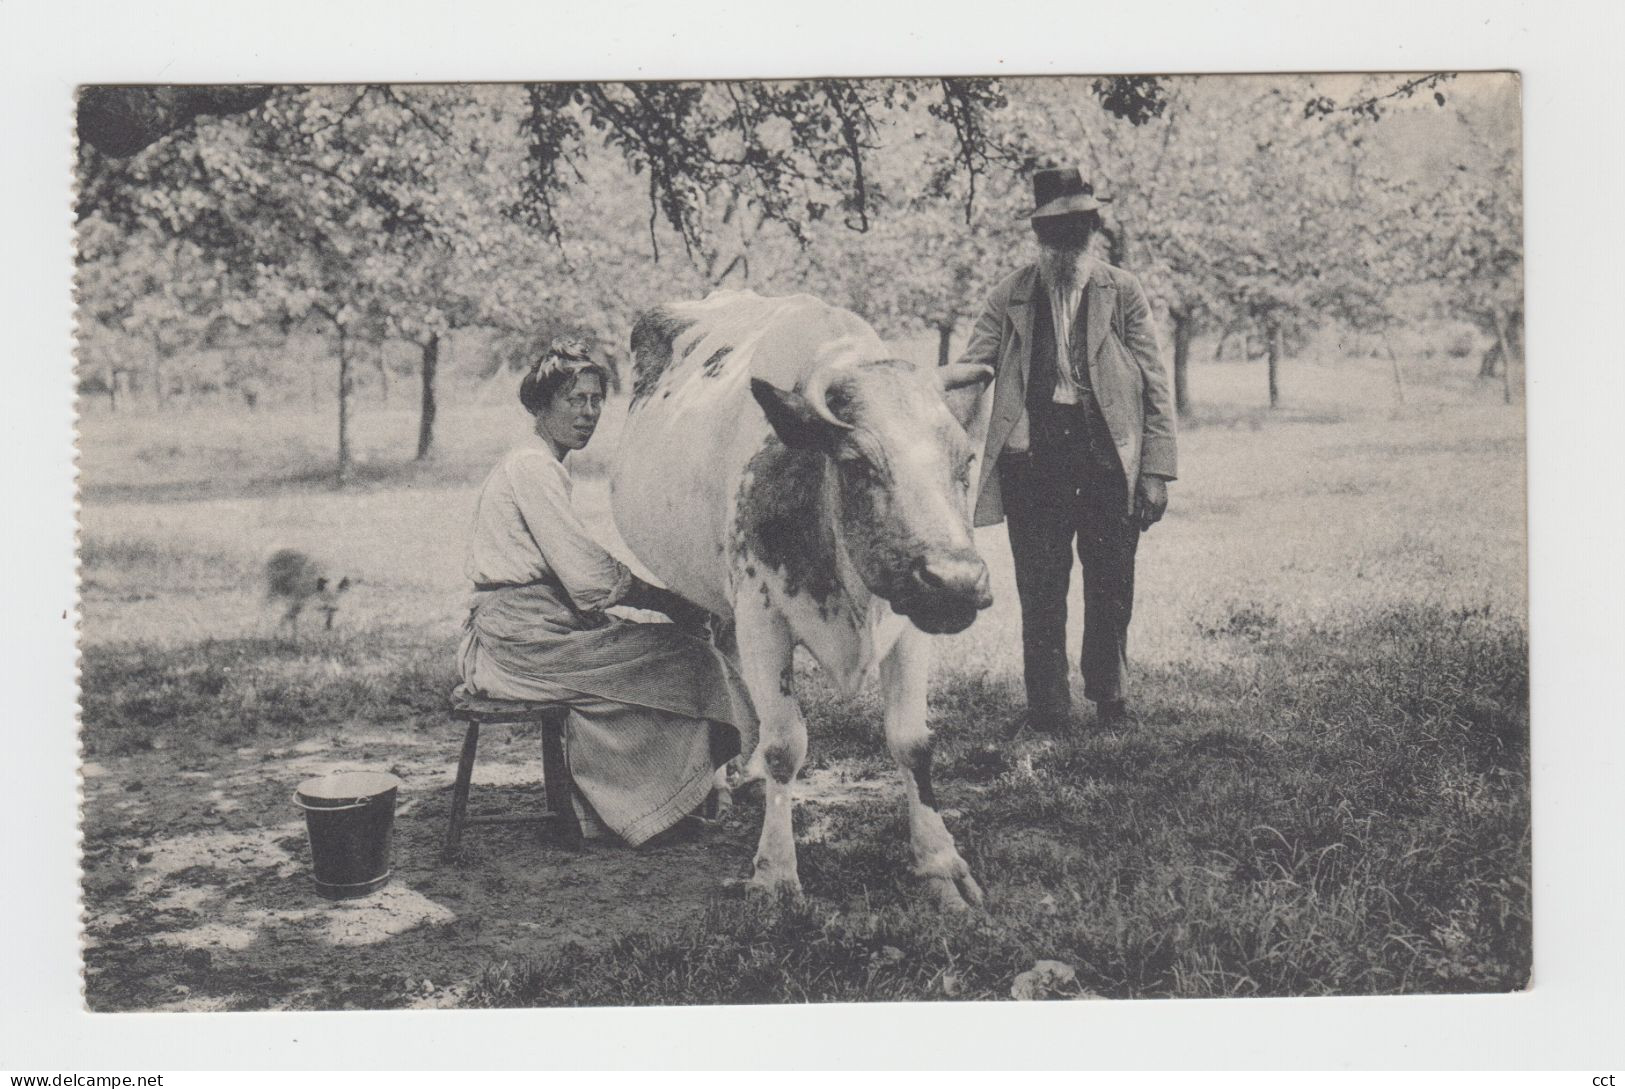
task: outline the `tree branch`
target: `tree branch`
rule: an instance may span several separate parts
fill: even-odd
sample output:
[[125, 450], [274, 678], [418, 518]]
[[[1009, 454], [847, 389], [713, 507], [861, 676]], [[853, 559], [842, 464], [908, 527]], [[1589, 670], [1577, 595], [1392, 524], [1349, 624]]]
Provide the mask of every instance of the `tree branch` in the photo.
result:
[[450, 145], [453, 141], [436, 124], [424, 116], [408, 101], [399, 95], [390, 87], [386, 85], [380, 85], [378, 89], [382, 92], [385, 98], [406, 112], [440, 140], [443, 144]]
[[[1382, 103], [1396, 99], [1412, 97], [1418, 90], [1436, 88], [1441, 84], [1455, 78], [1455, 73], [1443, 72], [1434, 72], [1405, 81], [1386, 93], [1339, 104], [1327, 96], [1318, 96], [1306, 102], [1303, 112], [1305, 118], [1325, 118], [1334, 114], [1345, 114], [1377, 120], [1382, 114]], [[1445, 104], [1444, 94], [1435, 90], [1435, 100], [1441, 107]]]
[[347, 108], [330, 122], [307, 131], [300, 130], [299, 135], [307, 140], [311, 137], [340, 125], [352, 115], [366, 97], [371, 87], [365, 85]]

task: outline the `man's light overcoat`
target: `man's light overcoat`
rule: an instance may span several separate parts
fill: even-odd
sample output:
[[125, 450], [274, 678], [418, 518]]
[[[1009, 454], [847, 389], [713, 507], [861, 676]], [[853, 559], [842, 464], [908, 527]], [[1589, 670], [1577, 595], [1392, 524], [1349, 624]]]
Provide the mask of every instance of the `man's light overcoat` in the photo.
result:
[[[1176, 419], [1172, 388], [1162, 357], [1144, 289], [1131, 273], [1096, 261], [1080, 304], [1080, 324], [1086, 331], [1090, 384], [1113, 438], [1125, 473], [1130, 506], [1141, 472], [1173, 480], [1177, 474]], [[1026, 410], [1028, 377], [1031, 372], [1036, 298], [1043, 289], [1036, 263], [1012, 273], [996, 287], [975, 326], [959, 363], [993, 366], [996, 376], [974, 525], [994, 525], [1005, 517], [996, 462]]]

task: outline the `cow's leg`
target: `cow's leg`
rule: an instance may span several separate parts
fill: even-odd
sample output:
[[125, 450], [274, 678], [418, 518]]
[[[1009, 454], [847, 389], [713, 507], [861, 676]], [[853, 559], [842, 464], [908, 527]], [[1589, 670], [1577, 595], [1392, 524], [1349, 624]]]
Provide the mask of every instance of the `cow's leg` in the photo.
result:
[[[716, 785], [731, 805], [732, 793], [765, 778], [766, 773], [762, 762], [759, 737], [741, 736], [742, 750], [717, 771]], [[731, 613], [727, 618], [720, 618], [712, 632], [712, 646], [733, 664], [743, 677], [744, 671], [737, 639], [738, 621]], [[752, 609], [762, 606], [763, 600], [759, 595], [750, 595]]]
[[777, 610], [754, 601], [737, 620], [741, 671], [761, 724], [757, 748], [745, 764], [745, 778], [760, 774], [764, 780], [765, 810], [751, 885], [768, 892], [799, 891], [792, 817], [792, 787], [807, 752], [807, 736], [804, 722], [794, 696], [792, 664], [794, 644], [789, 627]]
[[891, 753], [903, 771], [916, 875], [923, 877], [943, 908], [958, 911], [982, 902], [982, 893], [938, 812], [931, 780], [931, 740], [927, 724], [927, 687], [929, 668], [929, 637], [910, 626], [881, 663], [880, 673], [885, 702], [884, 709], [886, 737]]

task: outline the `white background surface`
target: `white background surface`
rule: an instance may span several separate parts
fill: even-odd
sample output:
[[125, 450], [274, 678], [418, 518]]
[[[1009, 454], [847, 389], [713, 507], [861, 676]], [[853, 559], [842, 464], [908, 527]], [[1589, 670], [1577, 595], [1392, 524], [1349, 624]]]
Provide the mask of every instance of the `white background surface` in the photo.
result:
[[[1621, 323], [1621, 44], [1625, 21], [1614, 3], [1398, 2], [1025, 4], [727, 3], [460, 4], [412, 2], [102, 3], [0, 1], [0, 217], [0, 359], [0, 459], [5, 501], [0, 521], [0, 798], [5, 808], [0, 888], [0, 1068], [14, 1072], [311, 1067], [761, 1066], [1404, 1067], [1555, 1067], [1621, 1071], [1625, 793], [1622, 618], [1620, 458], [1625, 369]], [[86, 1014], [79, 1008], [72, 523], [71, 243], [72, 89], [77, 82], [540, 79], [1474, 68], [1519, 68], [1525, 92], [1536, 942], [1534, 989], [1521, 995], [1450, 998], [1269, 1000], [698, 1009], [300, 1014]]]

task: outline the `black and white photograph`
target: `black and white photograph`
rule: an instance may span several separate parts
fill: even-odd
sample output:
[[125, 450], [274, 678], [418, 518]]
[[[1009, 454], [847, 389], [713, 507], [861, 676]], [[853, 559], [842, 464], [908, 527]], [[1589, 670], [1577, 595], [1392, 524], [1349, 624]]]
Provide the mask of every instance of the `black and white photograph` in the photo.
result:
[[1148, 75], [460, 84], [86, 85], [77, 94], [74, 216], [79, 495], [83, 998], [90, 1011], [243, 1011], [1404, 995], [1519, 991], [1531, 983], [1532, 935], [1521, 84], [1513, 71], [1402, 71], [1358, 74]]

